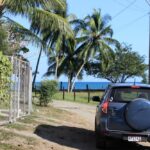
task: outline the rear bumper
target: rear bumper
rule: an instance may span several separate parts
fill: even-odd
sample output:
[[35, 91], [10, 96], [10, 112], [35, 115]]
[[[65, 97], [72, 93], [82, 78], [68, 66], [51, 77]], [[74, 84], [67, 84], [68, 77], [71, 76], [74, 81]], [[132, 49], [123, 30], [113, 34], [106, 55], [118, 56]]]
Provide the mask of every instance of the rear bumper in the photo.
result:
[[119, 139], [126, 140], [128, 141], [128, 137], [141, 137], [140, 143], [141, 142], [150, 142], [150, 132], [135, 132], [121, 131], [112, 131], [108, 130], [110, 131], [106, 131], [106, 136]]

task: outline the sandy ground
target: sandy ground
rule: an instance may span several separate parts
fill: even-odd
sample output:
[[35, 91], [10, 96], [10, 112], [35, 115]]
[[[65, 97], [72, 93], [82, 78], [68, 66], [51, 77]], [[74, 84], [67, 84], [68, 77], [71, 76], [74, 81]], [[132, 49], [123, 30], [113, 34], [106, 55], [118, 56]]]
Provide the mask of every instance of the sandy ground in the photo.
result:
[[[94, 121], [95, 111], [96, 107], [94, 106], [83, 104], [69, 102], [63, 101], [55, 101], [51, 104], [53, 107], [41, 108], [36, 108], [36, 112], [33, 118], [29, 120], [25, 121], [18, 121], [16, 127], [11, 128], [5, 127], [0, 127], [0, 144], [7, 144], [13, 147], [4, 147], [0, 146], [0, 150], [97, 150], [95, 147], [94, 125]], [[145, 147], [138, 144], [126, 143], [116, 143], [111, 143], [111, 145], [108, 149], [112, 150], [115, 149], [121, 150], [125, 149], [140, 150], [146, 150], [150, 149], [149, 147], [149, 143], [144, 143]], [[1, 136], [3, 136], [2, 131], [8, 132], [10, 136], [9, 137], [7, 133], [5, 139], [1, 139]], [[57, 110], [52, 110], [54, 108]], [[19, 124], [19, 129], [18, 127]]]

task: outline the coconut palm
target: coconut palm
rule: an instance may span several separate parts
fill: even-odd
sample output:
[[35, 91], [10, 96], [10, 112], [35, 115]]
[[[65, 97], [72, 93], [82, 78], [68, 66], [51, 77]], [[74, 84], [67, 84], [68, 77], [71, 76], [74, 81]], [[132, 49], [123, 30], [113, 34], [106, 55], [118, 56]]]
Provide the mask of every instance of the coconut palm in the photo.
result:
[[[68, 38], [72, 38], [73, 34], [67, 22], [62, 16], [65, 15], [66, 11], [66, 1], [64, 0], [22, 0], [24, 1], [16, 0], [3, 0], [1, 1], [0, 2], [0, 14], [3, 15], [4, 9], [6, 12], [10, 12], [10, 13], [15, 15], [20, 14], [28, 19], [31, 24], [30, 29], [33, 33], [39, 36], [42, 41], [48, 45], [50, 45], [53, 40], [55, 39], [55, 35], [60, 34], [64, 35]], [[43, 48], [42, 46], [41, 49], [38, 59], [36, 67], [35, 74], [33, 82], [33, 86], [35, 81], [36, 77], [36, 73], [38, 72], [38, 67], [41, 55], [41, 50], [42, 52]]]
[[[28, 18], [31, 23], [31, 29], [37, 33], [42, 33], [43, 31], [44, 30], [50, 28], [49, 31], [51, 28], [51, 31], [60, 31], [65, 34], [72, 33], [66, 21], [66, 20], [56, 13], [58, 9], [60, 13], [61, 12], [65, 12], [66, 10], [66, 2], [63, 0], [21, 0], [23, 1], [17, 0], [1, 0], [0, 3], [0, 13], [1, 15], [4, 13], [4, 9], [5, 11], [15, 15], [20, 14]], [[71, 32], [68, 32], [69, 31]]]
[[106, 56], [108, 51], [112, 51], [112, 48], [109, 46], [118, 42], [116, 40], [112, 38], [113, 32], [110, 25], [107, 25], [111, 18], [108, 16], [102, 17], [101, 15], [101, 11], [99, 10], [94, 10], [93, 14], [86, 17], [83, 20], [77, 19], [71, 22], [75, 25], [75, 26], [74, 30], [77, 35], [76, 42], [77, 40], [77, 44], [76, 49], [74, 54], [83, 59], [83, 62], [79, 68], [75, 78], [74, 79], [73, 83], [72, 88], [73, 89], [75, 82], [76, 79], [80, 73], [86, 63], [87, 62], [94, 58], [98, 53], [101, 53]]
[[[61, 65], [62, 64], [64, 59], [69, 55], [69, 56], [73, 53], [75, 44], [74, 38], [69, 38], [68, 40], [67, 35], [61, 34], [63, 33], [58, 32], [58, 33], [54, 35], [52, 39], [49, 45], [50, 51], [46, 54], [48, 54], [48, 66], [49, 64], [48, 70], [48, 74], [50, 74], [51, 66], [52, 68], [52, 74], [54, 74], [55, 80], [58, 80], [59, 75], [58, 70]], [[62, 12], [58, 11], [57, 13], [61, 15], [62, 17], [68, 21], [69, 24], [70, 20], [74, 18], [76, 16], [72, 15], [68, 15], [67, 12], [66, 10], [66, 12]], [[45, 33], [49, 35], [50, 30]], [[54, 68], [55, 65], [55, 70]]]
[[[71, 90], [72, 84], [73, 82], [72, 81], [75, 76], [76, 76], [78, 69], [82, 63], [82, 60], [77, 57], [75, 57], [71, 54], [69, 55], [68, 56], [66, 60], [65, 58], [59, 66], [57, 70], [57, 77], [61, 77], [59, 76], [63, 74], [66, 75], [68, 78], [68, 92], [72, 91]], [[56, 57], [51, 57], [51, 61], [49, 65], [48, 69], [45, 75], [48, 76], [54, 74], [55, 74], [56, 63], [55, 58]], [[81, 79], [82, 79], [83, 74], [83, 70], [82, 70], [79, 75], [78, 78]], [[53, 64], [52, 62], [53, 59]]]

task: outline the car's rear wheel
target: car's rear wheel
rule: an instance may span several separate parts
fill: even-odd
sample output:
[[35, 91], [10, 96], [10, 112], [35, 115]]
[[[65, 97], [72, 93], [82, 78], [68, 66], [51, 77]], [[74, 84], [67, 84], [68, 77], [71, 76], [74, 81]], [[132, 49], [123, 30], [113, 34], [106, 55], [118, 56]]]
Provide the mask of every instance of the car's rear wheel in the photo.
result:
[[96, 121], [95, 123], [95, 136], [96, 140], [95, 138], [96, 142], [95, 140], [96, 144], [96, 147], [99, 148], [105, 148], [106, 144], [106, 138], [105, 137], [101, 135], [100, 130], [100, 128], [99, 130], [97, 126], [96, 125]]

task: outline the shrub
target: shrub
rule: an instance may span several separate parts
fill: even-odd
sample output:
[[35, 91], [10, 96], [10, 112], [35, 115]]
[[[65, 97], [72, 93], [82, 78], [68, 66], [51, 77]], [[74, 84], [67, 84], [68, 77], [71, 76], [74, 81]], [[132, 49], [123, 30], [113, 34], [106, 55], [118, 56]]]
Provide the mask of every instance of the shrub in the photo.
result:
[[54, 80], [44, 80], [41, 82], [40, 95], [40, 106], [47, 106], [48, 104], [52, 99], [53, 95], [57, 92], [58, 92], [58, 83]]
[[12, 67], [11, 63], [7, 57], [2, 54], [2, 52], [0, 52], [0, 102], [3, 101], [7, 101], [7, 103], [9, 99], [10, 101], [10, 93], [9, 95], [10, 91], [10, 84], [11, 80], [10, 77], [12, 73]]

